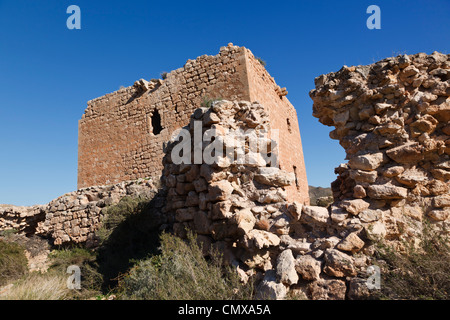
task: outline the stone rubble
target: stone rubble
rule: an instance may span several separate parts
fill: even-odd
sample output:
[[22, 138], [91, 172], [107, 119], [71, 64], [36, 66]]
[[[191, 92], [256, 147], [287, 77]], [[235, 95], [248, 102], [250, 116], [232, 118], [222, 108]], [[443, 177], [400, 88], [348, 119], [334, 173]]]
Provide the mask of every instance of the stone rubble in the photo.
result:
[[[346, 287], [345, 278], [356, 276], [358, 268], [352, 255], [363, 250], [365, 243], [354, 230], [343, 231], [336, 228], [327, 208], [307, 205], [288, 201], [284, 188], [295, 183], [295, 176], [268, 164], [264, 161], [252, 163], [242, 163], [233, 158], [211, 164], [173, 164], [172, 152], [180, 143], [177, 136], [167, 145], [162, 182], [167, 188], [167, 201], [163, 210], [173, 224], [174, 233], [184, 238], [189, 230], [201, 235], [201, 241], [205, 247], [220, 247], [228, 264], [237, 266], [242, 279], [246, 280], [256, 272], [262, 280], [257, 287], [257, 296], [284, 299], [291, 289], [303, 293], [309, 297], [344, 298]], [[258, 102], [234, 101], [216, 101], [210, 109], [200, 108], [194, 112], [187, 129], [194, 129], [194, 121], [203, 121], [203, 133], [212, 128], [217, 130], [216, 140], [227, 140], [227, 129], [240, 129], [244, 132], [255, 126], [249, 119], [259, 119], [259, 125], [255, 130], [255, 134], [271, 130], [265, 110]], [[352, 213], [348, 217], [356, 215], [370, 206], [366, 201], [358, 199], [347, 203], [347, 207]], [[247, 159], [263, 159], [263, 151], [247, 148]], [[190, 144], [194, 148], [194, 137]], [[207, 145], [202, 146], [203, 153]]]
[[[401, 250], [402, 242], [421, 233], [425, 218], [437, 228], [447, 228], [449, 216], [449, 146], [448, 125], [450, 118], [448, 56], [437, 53], [428, 56], [421, 54], [387, 59], [369, 66], [345, 67], [338, 72], [316, 78], [316, 88], [310, 94], [314, 102], [314, 115], [324, 124], [337, 127], [329, 136], [339, 140], [346, 151], [348, 163], [335, 168], [339, 178], [332, 184], [335, 201], [327, 208], [291, 203], [286, 199], [284, 187], [293, 183], [292, 176], [261, 161], [251, 165], [236, 163], [230, 160], [214, 165], [184, 165], [182, 170], [171, 162], [170, 157], [165, 158], [164, 178], [169, 188], [166, 211], [174, 217], [174, 232], [183, 237], [188, 229], [201, 234], [205, 243], [220, 244], [230, 262], [249, 275], [257, 271], [264, 278], [258, 288], [265, 295], [282, 300], [290, 290], [304, 293], [311, 299], [332, 299], [355, 298], [368, 292], [360, 287], [363, 280], [357, 276], [364, 274], [371, 261], [369, 256], [373, 249], [373, 241], [385, 240]], [[211, 109], [196, 109], [195, 119], [223, 133], [229, 128], [254, 129], [254, 124], [246, 119], [259, 119], [259, 129], [271, 129], [264, 108], [257, 103], [221, 101], [215, 103]], [[248, 149], [250, 159], [261, 159], [260, 155]], [[243, 113], [252, 115], [244, 118], [239, 116]], [[173, 140], [168, 152], [177, 142]]]

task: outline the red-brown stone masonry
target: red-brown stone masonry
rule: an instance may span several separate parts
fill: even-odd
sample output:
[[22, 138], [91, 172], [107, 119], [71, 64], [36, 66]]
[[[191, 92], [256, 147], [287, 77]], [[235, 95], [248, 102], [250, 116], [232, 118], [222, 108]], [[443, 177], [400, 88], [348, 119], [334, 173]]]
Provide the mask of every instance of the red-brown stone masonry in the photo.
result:
[[259, 101], [265, 108], [269, 115], [271, 129], [279, 129], [279, 163], [280, 169], [290, 172], [294, 172], [296, 176], [296, 185], [291, 186], [286, 188], [289, 200], [294, 201], [298, 201], [305, 204], [309, 204], [308, 184], [303, 154], [301, 138], [296, 110], [285, 96], [281, 98], [276, 91], [277, 85], [265, 68], [254, 56], [250, 50], [246, 50], [247, 73], [249, 78], [250, 96], [251, 101]]
[[[204, 55], [194, 60], [188, 60], [184, 67], [172, 71], [158, 88], [139, 95], [134, 87], [124, 88], [88, 102], [88, 106], [79, 124], [78, 188], [117, 183], [123, 181], [152, 176], [156, 177], [161, 175], [164, 143], [168, 141], [174, 131], [188, 124], [191, 114], [202, 102], [204, 98], [215, 99], [258, 101], [263, 104], [268, 111], [272, 128], [280, 129], [280, 168], [293, 173], [296, 166], [297, 186], [287, 188], [289, 199], [308, 204], [308, 187], [296, 111], [284, 96], [281, 100], [275, 91], [277, 85], [273, 79], [247, 48], [228, 45], [222, 48], [217, 56]], [[152, 134], [151, 117], [155, 109], [160, 113], [163, 130], [157, 135]], [[291, 120], [289, 132], [286, 119]]]
[[[244, 48], [230, 46], [223, 47], [217, 56], [204, 55], [194, 60], [188, 60], [184, 67], [170, 72], [159, 88], [139, 95], [134, 87], [125, 88], [90, 101], [83, 117], [79, 122], [78, 188], [96, 185], [113, 184], [121, 181], [160, 175], [162, 170], [163, 145], [175, 130], [188, 124], [190, 115], [202, 102], [205, 97], [212, 99], [219, 98], [231, 100], [249, 100], [248, 89], [245, 66]], [[151, 134], [151, 115], [157, 109], [161, 117], [162, 132], [156, 136]]]

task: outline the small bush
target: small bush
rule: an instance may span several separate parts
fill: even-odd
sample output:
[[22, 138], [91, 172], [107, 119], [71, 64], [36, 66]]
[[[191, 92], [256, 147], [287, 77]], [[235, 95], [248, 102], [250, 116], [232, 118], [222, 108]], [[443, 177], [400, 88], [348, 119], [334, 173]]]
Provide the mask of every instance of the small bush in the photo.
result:
[[208, 300], [251, 299], [253, 290], [252, 285], [241, 285], [237, 273], [230, 269], [222, 267], [222, 260], [217, 252], [213, 252], [209, 261], [204, 258], [202, 250], [191, 233], [187, 243], [177, 237], [164, 233], [161, 237], [161, 254], [140, 262], [120, 281], [120, 295], [122, 299], [153, 300]]
[[103, 277], [98, 271], [99, 266], [96, 261], [96, 254], [88, 249], [80, 248], [74, 247], [76, 248], [57, 250], [53, 251], [49, 256], [51, 263], [49, 270], [49, 274], [56, 276], [60, 276], [66, 279], [70, 276], [66, 273], [69, 266], [74, 265], [80, 267], [81, 275], [81, 290], [70, 290], [72, 299], [80, 299], [92, 297], [100, 292], [103, 281]]
[[99, 237], [101, 242], [103, 243], [109, 239], [111, 235], [118, 226], [124, 222], [130, 217], [138, 215], [147, 209], [149, 201], [150, 200], [142, 197], [136, 197], [136, 198], [127, 196], [127, 197], [122, 198], [118, 204], [110, 206], [106, 208], [102, 212], [105, 216], [103, 220], [101, 228], [96, 232]]
[[28, 272], [28, 262], [23, 247], [16, 243], [0, 240], [0, 286], [7, 284], [12, 281], [17, 280]]
[[261, 58], [260, 57], [256, 57], [256, 59], [262, 66], [266, 67], [267, 64], [266, 61], [265, 61]]
[[66, 248], [52, 251], [49, 256], [52, 262], [51, 268], [55, 269], [60, 268], [66, 268], [70, 265], [81, 265], [87, 262], [87, 263], [95, 261], [95, 253], [87, 249], [79, 247], [75, 247], [73, 248]]
[[211, 108], [214, 102], [223, 100], [224, 99], [220, 98], [211, 99], [207, 97], [204, 97], [201, 106], [207, 108]]
[[167, 77], [168, 73], [167, 72], [163, 72], [160, 74], [162, 79], [164, 80], [168, 78]]
[[135, 261], [143, 259], [152, 254], [156, 254], [159, 243], [159, 228], [161, 224], [161, 220], [157, 214], [157, 210], [152, 206], [152, 200], [142, 197], [124, 197], [118, 204], [105, 208], [103, 212], [105, 216], [98, 234], [102, 244], [98, 250], [98, 257], [99, 271], [104, 277], [103, 290], [106, 291], [117, 284], [117, 277], [132, 267]]
[[326, 197], [319, 197], [316, 201], [316, 205], [319, 206], [323, 207], [327, 207], [331, 204], [332, 204], [334, 200], [333, 196], [328, 196]]
[[406, 249], [405, 254], [400, 254], [392, 248], [385, 245], [378, 245], [377, 258], [384, 262], [381, 266], [381, 275], [382, 277], [381, 290], [376, 296], [376, 298], [383, 299], [406, 299], [411, 300], [436, 299], [449, 299], [450, 287], [450, 254], [449, 250], [448, 237], [439, 233], [430, 231], [431, 227], [425, 226], [419, 248], [405, 243]]

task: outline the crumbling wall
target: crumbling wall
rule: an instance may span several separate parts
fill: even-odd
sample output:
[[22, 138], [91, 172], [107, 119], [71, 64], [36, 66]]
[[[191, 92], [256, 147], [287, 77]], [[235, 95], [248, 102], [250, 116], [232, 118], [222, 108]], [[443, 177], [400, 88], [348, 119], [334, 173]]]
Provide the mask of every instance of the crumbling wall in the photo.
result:
[[[362, 298], [368, 291], [364, 276], [373, 262], [374, 241], [388, 241], [401, 251], [403, 241], [419, 241], [425, 220], [438, 230], [447, 233], [450, 209], [450, 75], [449, 55], [435, 53], [389, 58], [368, 66], [346, 67], [335, 73], [316, 78], [316, 89], [309, 93], [314, 102], [314, 114], [323, 124], [337, 127], [329, 134], [345, 148], [349, 162], [336, 168], [338, 178], [332, 185], [335, 202], [328, 208], [305, 205], [293, 195], [298, 177], [289, 167], [292, 163], [280, 156], [287, 167], [280, 165], [271, 157], [283, 143], [272, 140], [270, 129], [280, 128], [273, 110], [258, 102], [221, 100], [196, 109], [188, 116], [186, 126], [167, 136], [167, 143], [162, 150], [162, 181], [166, 196], [163, 212], [169, 225], [178, 236], [185, 237], [188, 230], [195, 231], [206, 255], [212, 247], [222, 252], [226, 262], [234, 266], [244, 282], [254, 275], [257, 281], [257, 297], [283, 299], [289, 292], [312, 299]], [[74, 243], [95, 244], [95, 232], [100, 226], [103, 206], [116, 203], [125, 195], [153, 194], [157, 192], [151, 181], [139, 180], [110, 186], [86, 188], [63, 196], [45, 206], [29, 208], [0, 207], [0, 229], [16, 226], [24, 233], [29, 222], [36, 234], [53, 239], [55, 244]], [[203, 156], [210, 146], [212, 142], [219, 142], [224, 155], [213, 162], [196, 161], [196, 150]], [[233, 130], [245, 132], [243, 141], [234, 139]], [[186, 154], [182, 145], [189, 146], [187, 162], [177, 162]], [[284, 89], [274, 90], [279, 99], [283, 99]], [[141, 82], [138, 86], [153, 87], [156, 83]], [[263, 97], [270, 103], [273, 97], [271, 93]], [[200, 138], [194, 133], [201, 123]], [[201, 140], [206, 135], [211, 141]]]
[[331, 139], [337, 139], [346, 151], [348, 162], [335, 169], [339, 177], [332, 185], [335, 201], [331, 208], [331, 220], [343, 227], [363, 230], [372, 238], [395, 240], [413, 238], [421, 233], [423, 221], [427, 220], [438, 228], [445, 230], [448, 226], [450, 211], [450, 97], [450, 56], [435, 52], [430, 55], [423, 54], [405, 55], [386, 59], [368, 66], [344, 67], [338, 72], [320, 76], [315, 81], [316, 89], [311, 91], [310, 95], [314, 102], [314, 115], [322, 124], [336, 127], [330, 134]]
[[38, 205], [28, 207], [24, 206], [4, 205], [0, 205], [0, 231], [12, 229], [25, 234], [30, 234], [34, 233], [37, 226], [38, 222], [42, 221], [45, 217], [45, 211], [44, 206]]
[[98, 242], [97, 232], [104, 216], [102, 209], [108, 206], [116, 204], [125, 196], [136, 197], [141, 196], [152, 199], [158, 192], [152, 180], [139, 179], [134, 181], [124, 182], [113, 185], [88, 187], [64, 195], [44, 205], [26, 207], [8, 206], [4, 205], [0, 206], [0, 231], [15, 230], [19, 235], [37, 236], [49, 239], [52, 245], [81, 244], [90, 247], [96, 246]]
[[[164, 181], [168, 189], [166, 212], [174, 223], [174, 232], [183, 237], [188, 229], [197, 233], [207, 252], [209, 248], [218, 248], [223, 252], [227, 262], [235, 266], [244, 281], [254, 274], [258, 280], [257, 297], [283, 298], [289, 292], [313, 299], [355, 299], [366, 296], [369, 291], [366, 281], [371, 267], [376, 241], [386, 241], [401, 251], [404, 240], [414, 243], [419, 241], [426, 219], [440, 232], [447, 233], [450, 206], [449, 125], [450, 115], [449, 60], [447, 55], [433, 53], [389, 58], [369, 66], [345, 67], [338, 72], [316, 78], [316, 89], [310, 93], [314, 103], [314, 115], [324, 124], [337, 127], [329, 136], [338, 140], [346, 150], [348, 162], [335, 169], [339, 177], [332, 185], [335, 202], [328, 208], [310, 206], [288, 200], [286, 190], [294, 184], [295, 177], [289, 172], [268, 166], [262, 161], [254, 165], [220, 161], [216, 164], [186, 165], [174, 165], [169, 151], [180, 143], [172, 138], [165, 160]], [[202, 121], [206, 128], [216, 128], [223, 134], [222, 141], [228, 141], [227, 128], [252, 128], [252, 119], [258, 119], [261, 128], [271, 128], [270, 110], [259, 103], [222, 101], [214, 104], [211, 109], [196, 109], [188, 128], [193, 129], [195, 120]], [[258, 158], [247, 148], [250, 158]]]
[[274, 80], [248, 49], [228, 44], [215, 56], [201, 56], [194, 60], [188, 60], [184, 66], [167, 74], [164, 80], [156, 79], [149, 81], [141, 79], [131, 86], [90, 101], [84, 115], [79, 122], [79, 143], [78, 182], [79, 190], [63, 196], [43, 206], [25, 207], [5, 206], [0, 208], [0, 230], [13, 229], [26, 234], [38, 234], [49, 238], [57, 245], [68, 243], [88, 243], [92, 245], [95, 241], [95, 232], [99, 227], [102, 217], [102, 207], [116, 203], [125, 195], [136, 195], [129, 191], [128, 183], [135, 186], [135, 182], [124, 182], [149, 177], [159, 179], [163, 169], [164, 145], [171, 139], [172, 133], [190, 122], [192, 113], [207, 98], [211, 100], [225, 98], [236, 100], [260, 99], [267, 105], [265, 109], [274, 129], [279, 129], [279, 167], [294, 175], [296, 184], [284, 187], [288, 200], [309, 203], [308, 188], [296, 112], [286, 97], [287, 91], [278, 87]]
[[[312, 298], [344, 299], [347, 288], [345, 277], [356, 275], [358, 263], [364, 265], [360, 258], [358, 262], [351, 254], [362, 250], [366, 243], [354, 232], [337, 230], [330, 219], [328, 209], [304, 205], [300, 202], [292, 202], [286, 189], [295, 185], [296, 175], [292, 172], [280, 169], [276, 160], [278, 143], [270, 138], [271, 125], [270, 116], [263, 105], [246, 101], [233, 102], [224, 100], [213, 103], [211, 107], [202, 107], [195, 110], [186, 129], [191, 134], [187, 140], [192, 152], [187, 163], [175, 163], [174, 149], [186, 140], [180, 138], [181, 130], [172, 136], [164, 150], [164, 167], [162, 180], [165, 198], [159, 204], [168, 227], [183, 238], [188, 229], [196, 233], [207, 255], [211, 247], [222, 251], [226, 262], [235, 266], [244, 282], [253, 275], [258, 279], [258, 298], [284, 298], [288, 291], [298, 291]], [[97, 244], [96, 232], [102, 224], [104, 207], [117, 203], [125, 196], [145, 195], [151, 199], [162, 191], [154, 187], [153, 180], [140, 180], [105, 186], [89, 187], [62, 196], [39, 208], [40, 217], [32, 234], [49, 239], [52, 244], [59, 245], [78, 243], [89, 247]], [[195, 163], [195, 151], [200, 149], [202, 156], [210, 144], [206, 141], [198, 143], [195, 136], [196, 120], [201, 124], [200, 139], [209, 129], [215, 129], [214, 141], [223, 143], [218, 150], [228, 151], [218, 161], [206, 163], [204, 158]], [[236, 140], [232, 133], [245, 133], [244, 139]], [[11, 219], [9, 225], [14, 225]]]
[[[351, 255], [365, 248], [365, 243], [352, 229], [344, 230], [337, 228], [331, 220], [327, 208], [310, 206], [288, 200], [286, 189], [295, 185], [295, 174], [267, 164], [262, 155], [266, 150], [253, 149], [245, 144], [241, 145], [246, 152], [245, 163], [237, 162], [237, 158], [223, 159], [211, 164], [176, 164], [173, 159], [183, 141], [178, 135], [169, 143], [164, 160], [163, 182], [167, 189], [167, 199], [164, 211], [173, 225], [174, 232], [184, 238], [188, 230], [195, 232], [206, 253], [212, 248], [219, 249], [223, 254], [226, 262], [235, 266], [244, 282], [251, 276], [258, 278], [257, 297], [283, 299], [289, 291], [300, 293], [314, 299], [344, 299], [347, 288], [346, 277], [355, 277], [359, 267], [366, 268], [365, 258], [356, 259]], [[260, 103], [221, 101], [213, 104], [210, 109], [200, 108], [195, 111], [187, 130], [195, 129], [195, 121], [201, 121], [204, 132], [215, 128], [217, 135], [214, 141], [222, 141], [226, 145], [233, 145], [228, 129], [241, 129], [247, 133], [249, 141], [258, 138], [260, 131], [270, 131], [271, 123], [265, 108]], [[262, 145], [275, 145], [273, 141], [262, 136]], [[195, 150], [195, 138], [191, 135], [190, 147]], [[203, 153], [210, 144], [206, 143], [200, 146]]]

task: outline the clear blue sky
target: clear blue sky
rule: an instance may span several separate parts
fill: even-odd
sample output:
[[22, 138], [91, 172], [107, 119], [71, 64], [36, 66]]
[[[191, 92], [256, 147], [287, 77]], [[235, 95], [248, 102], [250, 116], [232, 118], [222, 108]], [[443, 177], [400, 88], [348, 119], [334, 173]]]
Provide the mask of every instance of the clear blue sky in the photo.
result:
[[[46, 1], [16, 0], [0, 0], [0, 203], [23, 205], [43, 204], [67, 192], [76, 190], [77, 172], [77, 124], [89, 100], [132, 84], [139, 78], [157, 78], [161, 72], [182, 67], [187, 60], [205, 54], [216, 55], [220, 47], [230, 42], [248, 48], [267, 62], [267, 68], [278, 84], [288, 88], [288, 97], [298, 111], [309, 184], [326, 187], [335, 179], [334, 168], [344, 161], [345, 153], [338, 143], [327, 137], [332, 128], [323, 126], [312, 115], [312, 102], [308, 94], [314, 87], [314, 77], [338, 70], [344, 65], [369, 64], [392, 55], [439, 51], [449, 54], [450, 36], [450, 0], [370, 1], [247, 1], [243, 0], [213, 1], [124, 1], [50, 0]], [[375, 4], [381, 8], [381, 30], [370, 30], [366, 28], [367, 6]], [[81, 8], [81, 30], [67, 30], [67, 7], [74, 4]]]

